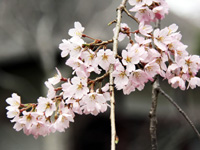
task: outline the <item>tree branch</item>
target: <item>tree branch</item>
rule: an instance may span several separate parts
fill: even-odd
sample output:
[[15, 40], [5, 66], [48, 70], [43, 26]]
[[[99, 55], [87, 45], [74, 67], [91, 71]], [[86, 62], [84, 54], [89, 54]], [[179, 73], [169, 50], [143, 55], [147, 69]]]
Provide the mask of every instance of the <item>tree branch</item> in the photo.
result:
[[[155, 79], [152, 86], [152, 103], [151, 108], [149, 113], [150, 123], [150, 129], [151, 143], [152, 150], [157, 150], [157, 118], [156, 114], [157, 108], [157, 103], [159, 91], [158, 89], [160, 88], [159, 80], [159, 76], [157, 75], [155, 78]], [[159, 19], [156, 23], [155, 28], [160, 28], [160, 21]], [[155, 45], [154, 46], [155, 48]]]
[[127, 9], [125, 8], [124, 7], [124, 12], [130, 17], [134, 20], [139, 24], [139, 23], [138, 19], [131, 15]]
[[154, 83], [153, 81], [152, 90], [152, 103], [151, 108], [149, 113], [150, 123], [150, 128], [151, 144], [152, 150], [157, 150], [157, 136], [156, 132], [157, 128], [157, 119], [156, 114], [157, 106], [157, 102], [158, 98], [159, 90], [158, 91], [160, 84], [159, 86], [159, 82], [158, 75], [155, 79]]
[[[117, 138], [116, 133], [115, 116], [115, 105], [114, 88], [114, 83], [112, 73], [114, 70], [114, 65], [111, 65], [109, 71], [110, 75], [109, 77], [109, 81], [110, 87], [109, 87], [111, 95], [110, 103], [111, 107], [110, 113], [111, 127], [111, 150], [115, 150], [116, 144], [115, 146], [116, 136]], [[122, 12], [125, 7], [127, 0], [122, 0], [122, 1], [118, 8], [117, 9], [117, 14], [116, 27], [113, 38], [113, 51], [115, 58], [117, 54], [118, 42], [118, 36], [119, 36], [121, 20], [122, 16]]]
[[167, 101], [168, 99], [170, 103], [174, 105], [174, 106], [183, 116], [192, 128], [197, 135], [200, 141], [200, 134], [198, 130], [197, 129], [194, 124], [187, 115], [180, 107], [171, 97], [167, 94], [159, 87], [159, 91], [163, 96], [167, 98]]

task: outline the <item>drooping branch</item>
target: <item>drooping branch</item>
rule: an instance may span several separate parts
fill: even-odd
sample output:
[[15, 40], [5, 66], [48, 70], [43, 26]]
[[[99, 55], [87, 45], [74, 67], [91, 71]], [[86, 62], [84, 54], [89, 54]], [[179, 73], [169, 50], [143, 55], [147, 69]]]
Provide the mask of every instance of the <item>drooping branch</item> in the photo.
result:
[[158, 98], [159, 90], [158, 90], [160, 86], [159, 83], [158, 75], [155, 79], [154, 83], [153, 81], [152, 90], [152, 103], [151, 108], [149, 113], [150, 123], [150, 130], [151, 144], [152, 150], [157, 150], [157, 135], [156, 133], [157, 129], [157, 118], [156, 114], [157, 108], [157, 102]]
[[[111, 95], [110, 103], [111, 107], [110, 113], [111, 127], [111, 150], [115, 150], [116, 145], [115, 140], [116, 142], [116, 133], [115, 116], [115, 105], [114, 88], [114, 84], [112, 72], [114, 71], [114, 65], [111, 65], [109, 71], [110, 75], [109, 76], [109, 81], [110, 87], [109, 87]], [[113, 38], [113, 51], [115, 58], [117, 54], [118, 44], [118, 38], [120, 30], [120, 27], [122, 15], [122, 11], [124, 10], [127, 0], [122, 0], [122, 1], [118, 8], [117, 9], [117, 13], [116, 26]]]
[[200, 134], [198, 130], [197, 129], [194, 124], [187, 115], [175, 101], [167, 94], [159, 87], [159, 89], [158, 89], [161, 94], [166, 98], [167, 98], [167, 101], [168, 99], [170, 103], [174, 105], [174, 106], [183, 116], [192, 128], [197, 135], [200, 141]]
[[138, 19], [131, 15], [127, 9], [125, 8], [124, 7], [124, 12], [131, 18], [137, 22], [139, 25], [139, 23]]
[[[159, 81], [159, 79], [158, 74], [155, 78], [155, 79], [152, 86], [152, 103], [151, 108], [149, 114], [150, 122], [150, 126], [149, 131], [150, 129], [151, 144], [152, 150], [157, 150], [157, 118], [156, 114], [157, 108], [157, 102], [158, 98], [159, 90], [158, 90], [160, 86]], [[158, 28], [160, 28], [160, 21], [159, 19], [156, 23], [155, 29]], [[155, 45], [154, 46], [155, 48]]]

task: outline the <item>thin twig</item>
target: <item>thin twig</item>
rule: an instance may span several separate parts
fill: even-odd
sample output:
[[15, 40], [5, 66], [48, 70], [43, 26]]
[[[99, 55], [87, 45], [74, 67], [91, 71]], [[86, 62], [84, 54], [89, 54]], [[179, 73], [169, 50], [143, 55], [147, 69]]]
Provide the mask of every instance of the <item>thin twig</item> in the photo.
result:
[[187, 115], [175, 101], [167, 94], [160, 88], [159, 89], [160, 93], [165, 97], [168, 99], [166, 100], [169, 100], [171, 104], [173, 104], [178, 111], [180, 112], [189, 124], [197, 135], [200, 140], [200, 134], [198, 130], [197, 129], [194, 124]]
[[[114, 88], [114, 84], [112, 72], [114, 71], [114, 65], [111, 65], [109, 71], [110, 75], [109, 77], [109, 81], [110, 87], [109, 87], [111, 95], [110, 103], [111, 107], [110, 113], [111, 127], [111, 150], [115, 150], [116, 144], [116, 133], [115, 116], [115, 105]], [[117, 9], [117, 13], [116, 26], [113, 38], [113, 51], [115, 58], [117, 54], [118, 42], [118, 38], [120, 30], [120, 27], [122, 15], [122, 11], [124, 10], [127, 0], [122, 0], [122, 1], [118, 8]]]
[[110, 74], [108, 73], [110, 72], [107, 72], [101, 76], [96, 78], [97, 79], [91, 80], [87, 83], [89, 84], [94, 83], [103, 79]]
[[155, 79], [154, 83], [153, 81], [152, 90], [152, 104], [151, 109], [149, 113], [150, 123], [150, 128], [151, 144], [152, 150], [157, 150], [157, 135], [156, 133], [157, 129], [157, 118], [156, 114], [157, 106], [157, 102], [158, 98], [159, 90], [158, 91], [160, 84], [159, 86], [159, 82], [158, 75]]
[[124, 7], [124, 12], [130, 17], [134, 20], [139, 24], [139, 23], [138, 19], [131, 15], [127, 9], [125, 8]]

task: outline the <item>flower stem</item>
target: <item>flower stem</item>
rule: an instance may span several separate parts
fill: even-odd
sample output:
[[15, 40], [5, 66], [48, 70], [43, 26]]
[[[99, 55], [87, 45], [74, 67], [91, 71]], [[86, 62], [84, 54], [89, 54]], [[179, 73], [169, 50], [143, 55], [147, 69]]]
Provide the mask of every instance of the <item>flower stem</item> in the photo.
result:
[[[111, 65], [109, 71], [109, 80], [110, 88], [109, 86], [111, 97], [110, 101], [111, 105], [110, 115], [111, 125], [111, 150], [115, 150], [116, 148], [116, 133], [115, 116], [115, 104], [114, 89], [114, 85], [112, 73], [114, 70], [114, 65]], [[115, 58], [117, 54], [118, 42], [118, 38], [120, 30], [120, 27], [122, 15], [122, 11], [124, 10], [127, 0], [122, 0], [122, 1], [118, 8], [117, 9], [117, 14], [116, 25], [116, 29], [114, 33], [113, 40], [113, 51]]]

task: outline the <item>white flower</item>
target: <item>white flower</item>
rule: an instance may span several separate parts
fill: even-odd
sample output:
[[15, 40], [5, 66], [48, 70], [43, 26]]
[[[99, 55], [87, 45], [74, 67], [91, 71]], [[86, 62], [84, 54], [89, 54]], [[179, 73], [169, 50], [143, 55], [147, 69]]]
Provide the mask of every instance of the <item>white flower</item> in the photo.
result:
[[107, 71], [109, 68], [110, 64], [114, 64], [115, 62], [115, 58], [113, 52], [109, 49], [107, 49], [105, 50], [102, 49], [98, 51], [97, 56], [97, 62], [98, 62], [100, 67], [101, 67], [105, 70]]
[[88, 93], [89, 91], [89, 90], [87, 86], [87, 80], [82, 79], [78, 77], [73, 77], [71, 80], [72, 85], [70, 90], [74, 93], [74, 97], [77, 99], [81, 99], [83, 96], [84, 95]]
[[150, 34], [153, 30], [153, 29], [151, 25], [145, 25], [144, 22], [141, 22], [139, 25], [139, 31], [141, 34], [145, 36], [150, 37], [149, 32]]
[[21, 100], [20, 96], [19, 96], [15, 93], [14, 93], [13, 92], [12, 97], [7, 98], [6, 101], [6, 102], [13, 107], [18, 108], [20, 106], [21, 102]]
[[20, 96], [18, 96], [15, 92], [14, 94], [13, 92], [12, 97], [7, 98], [6, 101], [10, 106], [7, 106], [6, 109], [8, 110], [7, 115], [8, 118], [12, 118], [18, 116], [20, 112], [19, 109], [20, 103], [21, 105], [21, 100]]
[[64, 42], [59, 44], [59, 49], [62, 50], [61, 55], [61, 57], [66, 57], [68, 55], [72, 48], [72, 45], [70, 41], [65, 39], [62, 40], [62, 42]]
[[50, 99], [49, 98], [39, 97], [38, 102], [38, 106], [36, 107], [37, 111], [37, 112], [41, 113], [45, 112], [45, 116], [47, 117], [51, 116], [56, 109], [55, 102], [54, 102]]
[[95, 92], [91, 92], [93, 93], [90, 93], [84, 96], [81, 102], [82, 102], [82, 109], [84, 109], [84, 113], [87, 114], [92, 113], [90, 114], [96, 115], [100, 112], [102, 112], [106, 111], [107, 107], [107, 105], [106, 101], [107, 101], [104, 96], [103, 94], [99, 94]]
[[48, 89], [47, 97], [51, 99], [55, 97], [56, 93], [56, 92], [53, 86], [50, 82], [46, 81], [45, 84]]
[[80, 22], [75, 22], [74, 24], [74, 28], [70, 29], [68, 33], [69, 35], [73, 37], [77, 36], [78, 37], [82, 37], [82, 34], [85, 28], [83, 27], [82, 26]]
[[53, 77], [48, 79], [49, 83], [52, 83], [50, 84], [55, 85], [60, 82], [60, 81], [62, 77], [62, 76], [59, 70], [56, 68], [57, 74], [57, 75]]
[[114, 82], [117, 89], [119, 90], [124, 88], [124, 86], [128, 84], [129, 78], [128, 80], [129, 73], [128, 71], [124, 69], [124, 67], [120, 64], [121, 65], [117, 65], [116, 68], [113, 72], [112, 74], [114, 78], [115, 76]]

